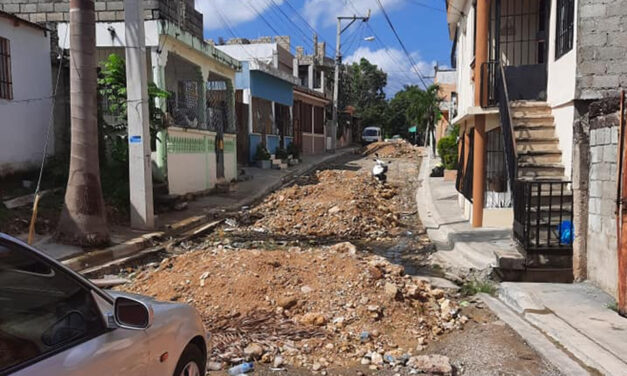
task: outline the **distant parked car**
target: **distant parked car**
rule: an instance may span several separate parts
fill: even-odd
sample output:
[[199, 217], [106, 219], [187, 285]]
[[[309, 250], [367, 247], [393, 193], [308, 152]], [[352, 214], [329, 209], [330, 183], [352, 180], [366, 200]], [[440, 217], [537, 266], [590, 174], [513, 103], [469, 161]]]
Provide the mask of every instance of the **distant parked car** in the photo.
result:
[[158, 302], [148, 297], [99, 289], [88, 280], [44, 254], [20, 241], [0, 233], [0, 375], [11, 374], [19, 376], [34, 375], [61, 376], [136, 375], [199, 376], [205, 374], [207, 353], [204, 328], [199, 314], [189, 305]]
[[362, 136], [362, 144], [368, 144], [370, 143], [382, 141], [382, 137], [381, 128], [377, 127], [367, 127], [363, 129]]
[[395, 135], [392, 137], [392, 141], [396, 141], [404, 139], [399, 135]]

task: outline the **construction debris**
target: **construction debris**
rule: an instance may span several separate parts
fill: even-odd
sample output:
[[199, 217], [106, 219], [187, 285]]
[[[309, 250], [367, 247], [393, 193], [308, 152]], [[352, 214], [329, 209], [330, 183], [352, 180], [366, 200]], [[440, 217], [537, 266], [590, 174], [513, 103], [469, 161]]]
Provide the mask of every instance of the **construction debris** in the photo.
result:
[[394, 140], [396, 141], [384, 142], [377, 142], [367, 145], [362, 151], [362, 155], [370, 155], [376, 153], [378, 154], [380, 158], [387, 159], [400, 159], [400, 158], [416, 160], [421, 158], [423, 149], [417, 146], [411, 144], [405, 140]]
[[249, 360], [261, 361], [277, 367], [283, 364], [321, 370], [333, 367], [367, 364], [373, 369], [414, 364], [417, 370], [423, 366], [433, 373], [447, 371], [445, 359], [415, 358], [426, 343], [445, 333], [461, 327], [468, 319], [460, 313], [458, 304], [442, 290], [433, 288], [424, 280], [404, 274], [403, 266], [392, 264], [382, 257], [360, 252], [353, 244], [344, 242], [334, 246], [305, 249], [294, 247], [278, 250], [261, 250], [239, 249], [223, 246], [184, 253], [164, 260], [156, 266], [148, 266], [134, 273], [132, 283], [118, 288], [128, 291], [152, 296], [160, 300], [183, 302], [193, 305], [200, 313], [208, 331], [209, 345], [209, 358], [212, 369]]
[[309, 184], [295, 185], [281, 190], [271, 195], [260, 205], [251, 211], [250, 216], [262, 217], [251, 226], [252, 231], [273, 233], [277, 235], [307, 237], [327, 237], [347, 239], [388, 237], [398, 235], [400, 224], [398, 211], [400, 207], [397, 189], [390, 185], [381, 185], [372, 178], [369, 173], [362, 171], [358, 172], [342, 170], [326, 170], [317, 172]]

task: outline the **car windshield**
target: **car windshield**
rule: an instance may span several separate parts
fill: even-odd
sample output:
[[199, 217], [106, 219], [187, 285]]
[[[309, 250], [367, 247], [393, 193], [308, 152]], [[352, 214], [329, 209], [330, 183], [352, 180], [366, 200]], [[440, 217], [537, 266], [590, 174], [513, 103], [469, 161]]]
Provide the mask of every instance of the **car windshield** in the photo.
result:
[[373, 129], [368, 129], [364, 130], [364, 136], [377, 136], [377, 130]]

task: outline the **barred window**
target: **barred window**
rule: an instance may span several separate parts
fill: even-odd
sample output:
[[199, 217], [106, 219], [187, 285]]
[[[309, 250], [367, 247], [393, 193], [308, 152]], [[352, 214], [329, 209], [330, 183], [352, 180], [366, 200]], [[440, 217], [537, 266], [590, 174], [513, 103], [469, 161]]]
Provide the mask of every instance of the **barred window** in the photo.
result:
[[555, 58], [558, 59], [572, 49], [573, 45], [574, 23], [574, 0], [558, 0], [557, 3], [556, 42], [556, 54]]
[[9, 40], [4, 38], [0, 37], [0, 99], [5, 99], [9, 100], [13, 99], [13, 90], [11, 76], [11, 63], [10, 44]]

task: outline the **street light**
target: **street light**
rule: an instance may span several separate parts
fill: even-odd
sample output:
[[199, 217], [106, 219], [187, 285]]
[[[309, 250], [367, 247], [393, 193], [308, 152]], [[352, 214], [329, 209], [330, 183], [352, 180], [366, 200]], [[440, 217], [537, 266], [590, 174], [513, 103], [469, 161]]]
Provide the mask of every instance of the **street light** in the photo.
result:
[[[331, 137], [331, 148], [334, 153], [336, 150], [337, 137], [338, 117], [339, 95], [339, 72], [342, 58], [341, 53], [341, 34], [349, 28], [355, 21], [360, 20], [363, 22], [368, 22], [371, 12], [369, 9], [366, 17], [359, 17], [355, 15], [349, 17], [341, 16], [337, 16], [337, 27], [336, 46], [335, 69], [334, 80], [335, 82], [333, 96], [333, 105]], [[342, 20], [350, 20], [350, 22], [342, 29]], [[374, 37], [368, 37], [364, 40], [374, 40]]]

